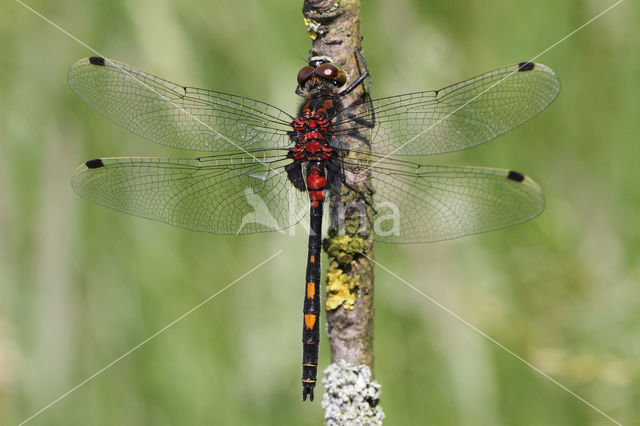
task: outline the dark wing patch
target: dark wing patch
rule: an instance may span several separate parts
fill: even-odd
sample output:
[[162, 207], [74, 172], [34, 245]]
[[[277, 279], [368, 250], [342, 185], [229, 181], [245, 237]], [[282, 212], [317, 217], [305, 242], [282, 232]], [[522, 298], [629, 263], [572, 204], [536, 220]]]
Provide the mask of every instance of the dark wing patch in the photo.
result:
[[525, 177], [522, 173], [512, 170], [511, 170], [508, 172], [507, 179], [512, 180], [517, 182], [521, 182], [524, 181]]
[[93, 159], [86, 162], [85, 165], [88, 169], [94, 169], [104, 167], [104, 163], [103, 163], [102, 159]]
[[93, 56], [95, 57], [90, 57], [89, 60], [90, 64], [100, 66], [105, 66], [105, 60], [103, 57]]
[[519, 66], [518, 71], [529, 71], [534, 69], [536, 64], [532, 62], [521, 62], [517, 65]]
[[300, 191], [306, 191], [307, 189], [302, 170], [301, 163], [297, 162], [286, 164], [285, 169], [287, 173], [289, 181], [293, 184], [294, 187]]

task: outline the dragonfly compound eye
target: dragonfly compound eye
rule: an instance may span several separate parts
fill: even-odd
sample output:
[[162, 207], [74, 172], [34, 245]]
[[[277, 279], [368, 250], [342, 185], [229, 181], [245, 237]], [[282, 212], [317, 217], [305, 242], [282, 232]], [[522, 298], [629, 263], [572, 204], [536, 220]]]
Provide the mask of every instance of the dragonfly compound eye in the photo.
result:
[[346, 75], [343, 69], [332, 63], [325, 63], [320, 65], [315, 68], [315, 75], [316, 75], [327, 80], [331, 80], [341, 87], [346, 81]]
[[300, 86], [304, 84], [304, 83], [313, 73], [314, 72], [314, 68], [310, 66], [306, 66], [300, 70], [297, 77], [297, 81]]

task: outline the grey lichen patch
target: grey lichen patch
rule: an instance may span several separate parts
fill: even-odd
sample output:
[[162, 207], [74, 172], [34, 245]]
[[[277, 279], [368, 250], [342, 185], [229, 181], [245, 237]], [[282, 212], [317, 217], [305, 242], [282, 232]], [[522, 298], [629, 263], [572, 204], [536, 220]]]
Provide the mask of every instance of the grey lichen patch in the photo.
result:
[[331, 7], [328, 12], [330, 13], [334, 13], [340, 9], [340, 4], [337, 0], [336, 3], [335, 1]]
[[321, 381], [327, 392], [323, 395], [322, 407], [325, 411], [325, 424], [330, 426], [345, 425], [381, 425], [385, 416], [379, 404], [381, 386], [373, 379], [370, 369], [366, 366], [352, 366], [341, 360], [339, 364], [331, 364], [324, 370], [325, 378]]

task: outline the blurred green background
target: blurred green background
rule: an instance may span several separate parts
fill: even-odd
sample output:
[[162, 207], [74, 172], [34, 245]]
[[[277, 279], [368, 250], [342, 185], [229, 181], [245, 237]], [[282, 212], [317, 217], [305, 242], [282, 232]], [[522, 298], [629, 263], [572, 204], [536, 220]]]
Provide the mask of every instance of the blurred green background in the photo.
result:
[[[186, 231], [101, 208], [75, 196], [68, 183], [76, 166], [98, 156], [139, 155], [189, 155], [149, 143], [108, 121], [77, 98], [66, 85], [66, 71], [76, 60], [94, 54], [17, 3], [8, 0], [0, 5], [0, 424], [17, 424], [279, 250], [283, 253], [32, 420], [33, 425], [173, 425], [196, 424], [245, 425], [318, 425], [323, 421], [320, 400], [311, 404], [300, 401], [301, 317], [306, 236], [301, 226], [293, 236], [277, 233], [238, 237], [222, 237]], [[431, 163], [513, 168], [531, 175], [544, 188], [547, 210], [532, 222], [505, 230], [436, 244], [377, 246], [375, 259], [625, 425], [640, 424], [640, 220], [640, 102], [639, 5], [629, 0], [537, 59], [555, 69], [563, 84], [559, 98], [536, 119], [495, 141], [466, 152], [424, 159]], [[310, 48], [298, 2], [244, 0], [32, 1], [28, 4], [97, 51], [173, 81], [253, 97], [296, 111], [295, 76]], [[382, 385], [382, 403], [389, 425], [607, 425], [611, 422], [380, 269], [376, 271], [376, 377]], [[612, 4], [604, 1], [567, 1], [379, 0], [363, 2], [362, 15], [365, 54], [373, 76], [374, 97], [437, 88], [506, 64], [530, 59]], [[329, 364], [328, 344], [322, 334], [320, 368]]]

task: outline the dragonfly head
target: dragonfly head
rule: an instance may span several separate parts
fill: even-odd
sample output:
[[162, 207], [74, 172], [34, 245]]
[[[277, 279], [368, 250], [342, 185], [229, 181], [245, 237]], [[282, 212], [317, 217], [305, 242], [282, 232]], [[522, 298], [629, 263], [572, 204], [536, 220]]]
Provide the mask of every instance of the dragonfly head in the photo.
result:
[[332, 61], [331, 58], [324, 56], [314, 56], [309, 61], [309, 65], [302, 68], [299, 72], [297, 77], [298, 87], [296, 91], [300, 95], [314, 90], [318, 90], [332, 91], [336, 88], [344, 85], [347, 79], [346, 74], [343, 69]]

